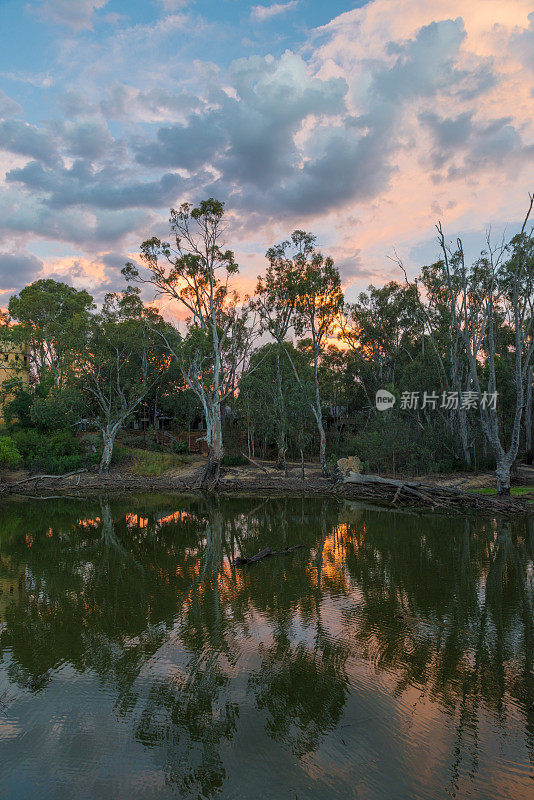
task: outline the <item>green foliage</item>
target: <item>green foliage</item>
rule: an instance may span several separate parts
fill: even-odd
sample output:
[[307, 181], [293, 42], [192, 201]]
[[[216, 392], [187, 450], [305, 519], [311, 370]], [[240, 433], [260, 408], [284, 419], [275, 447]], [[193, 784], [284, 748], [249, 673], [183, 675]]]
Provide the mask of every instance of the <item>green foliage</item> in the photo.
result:
[[54, 387], [46, 397], [36, 396], [30, 410], [30, 418], [39, 430], [50, 432], [75, 425], [84, 415], [84, 397], [74, 386], [61, 390]]
[[395, 411], [378, 413], [364, 429], [354, 433], [350, 440], [350, 451], [342, 455], [356, 455], [362, 460], [366, 471], [392, 474], [397, 472], [413, 475], [418, 475], [431, 472], [448, 472], [456, 470], [461, 467], [461, 463], [455, 456], [454, 443], [451, 436], [438, 424], [421, 431], [413, 420], [406, 413]]
[[43, 379], [35, 386], [27, 386], [17, 377], [4, 382], [2, 389], [2, 395], [8, 398], [4, 406], [4, 421], [10, 426], [26, 428], [34, 427], [43, 432], [52, 432], [73, 426], [83, 416], [85, 409], [84, 398], [73, 385], [67, 385], [63, 388], [55, 386], [53, 373], [49, 371], [43, 374]]
[[59, 385], [72, 352], [73, 343], [83, 337], [83, 333], [88, 324], [90, 311], [94, 308], [92, 297], [85, 291], [79, 291], [69, 285], [50, 279], [41, 279], [27, 286], [17, 295], [12, 296], [9, 302], [9, 312], [12, 318], [18, 321], [19, 325], [15, 326], [14, 335], [19, 337], [20, 341], [29, 342], [31, 347], [32, 361], [40, 382], [49, 369], [54, 373], [55, 382]]
[[224, 454], [222, 461], [222, 465], [230, 467], [235, 466], [245, 466], [249, 464], [249, 462], [242, 454], [238, 453], [239, 454]]
[[171, 441], [169, 448], [170, 452], [178, 455], [183, 454], [187, 454], [188, 450], [186, 443], [182, 441]]
[[[308, 357], [287, 341], [283, 346], [276, 343], [265, 345], [252, 355], [249, 371], [240, 382], [240, 392], [237, 407], [243, 425], [248, 425], [250, 432], [259, 443], [265, 441], [281, 450], [285, 448], [289, 450], [297, 448], [297, 437], [314, 425], [310, 409], [310, 400], [313, 395], [313, 376]], [[293, 365], [298, 372], [300, 383], [296, 381], [293, 370]]]
[[[533, 449], [524, 427], [532, 404], [516, 390], [527, 382], [529, 350], [532, 340], [532, 288], [534, 284], [534, 241], [525, 231], [514, 238], [496, 261], [488, 251], [467, 267], [459, 240], [456, 249], [443, 248], [443, 260], [422, 268], [417, 280], [372, 286], [344, 307], [340, 276], [331, 258], [318, 251], [314, 235], [300, 230], [267, 251], [266, 275], [258, 280], [256, 296], [242, 307], [228, 280], [238, 269], [233, 252], [222, 246], [224, 205], [211, 198], [194, 207], [188, 203], [171, 212], [169, 243], [153, 236], [141, 246], [144, 271], [129, 263], [123, 272], [129, 280], [151, 284], [159, 294], [180, 303], [190, 316], [184, 336], [143, 301], [138, 287], [108, 295], [98, 314], [89, 295], [50, 279], [37, 281], [13, 297], [8, 305], [12, 320], [0, 312], [0, 334], [7, 346], [30, 344], [32, 369], [29, 387], [17, 375], [3, 384], [4, 420], [20, 438], [19, 454], [28, 468], [55, 472], [72, 470], [86, 458], [72, 434], [55, 434], [66, 429], [74, 431], [80, 418], [90, 419], [101, 431], [96, 448], [107, 465], [118, 430], [142, 408], [153, 421], [158, 412], [171, 419], [182, 432], [204, 417], [208, 424], [208, 445], [220, 455], [222, 439], [229, 453], [224, 463], [243, 464], [241, 453], [247, 445], [279, 459], [309, 457], [320, 447], [320, 462], [357, 454], [369, 471], [419, 473], [493, 465], [499, 454], [491, 431], [497, 431], [503, 448], [517, 447], [519, 426], [525, 449]], [[490, 391], [498, 388], [498, 407], [484, 438], [479, 411], [454, 408], [399, 408], [401, 393], [447, 392]], [[165, 455], [179, 455], [188, 449], [183, 441], [157, 442], [149, 431], [119, 435], [119, 444]], [[375, 407], [375, 392], [386, 388], [398, 398], [395, 409], [382, 415]], [[250, 310], [257, 312], [262, 333], [270, 333], [274, 341], [252, 349], [257, 323], [251, 324]], [[476, 358], [467, 358], [471, 346], [462, 326], [479, 331]], [[516, 345], [521, 339], [523, 379], [517, 380]], [[467, 291], [469, 319], [460, 318], [462, 291]], [[343, 348], [332, 345], [333, 336], [343, 343]]]
[[1, 395], [6, 399], [3, 406], [3, 414], [4, 420], [7, 425], [12, 425], [16, 422], [24, 427], [31, 426], [32, 422], [31, 415], [31, 410], [34, 402], [35, 396], [27, 386], [26, 387], [20, 378], [12, 378], [3, 382]]
[[17, 448], [15, 441], [10, 437], [2, 436], [4, 437], [0, 437], [0, 468], [18, 468], [22, 463], [22, 458]]
[[34, 429], [15, 431], [12, 437], [21, 456], [24, 467], [33, 472], [41, 472], [53, 474], [60, 474], [78, 469], [92, 460], [85, 455], [83, 444], [76, 437], [69, 432], [57, 433], [51, 436], [47, 436]]

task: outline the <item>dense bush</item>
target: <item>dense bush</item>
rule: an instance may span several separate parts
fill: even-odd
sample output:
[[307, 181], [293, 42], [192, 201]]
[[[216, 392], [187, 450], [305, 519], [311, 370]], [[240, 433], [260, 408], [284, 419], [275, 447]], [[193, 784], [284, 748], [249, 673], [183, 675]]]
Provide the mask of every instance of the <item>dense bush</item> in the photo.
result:
[[241, 454], [227, 454], [223, 456], [222, 462], [223, 466], [244, 466], [249, 463], [247, 459]]
[[350, 436], [350, 452], [343, 455], [357, 455], [362, 461], [365, 471], [393, 474], [397, 472], [414, 475], [432, 472], [449, 472], [459, 468], [462, 464], [455, 455], [454, 444], [451, 437], [443, 427], [428, 428], [422, 431], [418, 427], [407, 415], [395, 411], [384, 413], [371, 419], [365, 427]]
[[16, 468], [22, 464], [22, 458], [17, 448], [16, 444], [11, 437], [2, 436], [4, 437], [0, 437], [0, 468]]
[[71, 433], [66, 431], [49, 436], [45, 436], [34, 429], [18, 430], [13, 435], [13, 439], [20, 454], [25, 467], [33, 472], [44, 472], [54, 474], [61, 474], [81, 468], [88, 460], [82, 443]]
[[169, 449], [171, 453], [176, 454], [184, 454], [188, 453], [188, 448], [186, 442], [175, 440], [177, 441], [171, 441], [170, 447]]

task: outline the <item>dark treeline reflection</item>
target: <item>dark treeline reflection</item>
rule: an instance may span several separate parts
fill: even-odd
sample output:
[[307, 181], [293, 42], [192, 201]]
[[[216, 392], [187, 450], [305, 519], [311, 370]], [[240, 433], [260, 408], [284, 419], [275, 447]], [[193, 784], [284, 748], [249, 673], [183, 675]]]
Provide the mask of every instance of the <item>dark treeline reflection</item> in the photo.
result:
[[[447, 519], [396, 514], [314, 500], [224, 500], [156, 497], [124, 502], [101, 500], [7, 505], [0, 512], [0, 667], [7, 669], [12, 691], [46, 693], [56, 669], [67, 662], [80, 672], [91, 670], [112, 695], [118, 716], [133, 719], [136, 741], [155, 751], [167, 779], [181, 794], [209, 797], [225, 786], [225, 749], [236, 739], [245, 698], [268, 736], [300, 760], [316, 752], [324, 738], [340, 724], [350, 691], [356, 691], [358, 666], [362, 661], [389, 680], [393, 697], [412, 686], [454, 720], [456, 740], [448, 768], [453, 791], [462, 769], [477, 774], [480, 715], [483, 711], [504, 726], [511, 712], [522, 717], [530, 761], [534, 761], [534, 612], [533, 595], [534, 525], [524, 520]], [[247, 568], [230, 566], [237, 554], [251, 555], [269, 545], [277, 549], [300, 542], [307, 546], [289, 556], [273, 557]]]

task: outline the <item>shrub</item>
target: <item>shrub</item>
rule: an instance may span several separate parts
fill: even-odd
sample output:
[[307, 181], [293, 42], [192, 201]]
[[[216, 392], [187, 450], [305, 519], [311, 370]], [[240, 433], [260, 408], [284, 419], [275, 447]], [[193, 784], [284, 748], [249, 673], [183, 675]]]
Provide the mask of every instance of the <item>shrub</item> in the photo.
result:
[[454, 458], [454, 443], [447, 431], [437, 427], [421, 430], [408, 416], [404, 417], [394, 411], [372, 419], [367, 427], [351, 436], [351, 454], [356, 455], [362, 460], [365, 472], [400, 473], [410, 475], [418, 475], [430, 472], [449, 472], [459, 468], [462, 464]]
[[245, 466], [249, 463], [247, 459], [241, 454], [228, 454], [223, 456], [222, 463], [223, 466]]
[[16, 444], [11, 437], [0, 437], [0, 467], [5, 468], [16, 468], [22, 464], [22, 458], [17, 448]]
[[181, 441], [172, 441], [169, 449], [171, 453], [176, 454], [184, 454], [188, 453], [188, 448], [185, 442]]
[[54, 474], [60, 474], [73, 471], [83, 466], [87, 461], [82, 443], [69, 431], [64, 431], [51, 436], [46, 436], [33, 429], [19, 430], [13, 434], [13, 438], [26, 468], [33, 472], [44, 472]]

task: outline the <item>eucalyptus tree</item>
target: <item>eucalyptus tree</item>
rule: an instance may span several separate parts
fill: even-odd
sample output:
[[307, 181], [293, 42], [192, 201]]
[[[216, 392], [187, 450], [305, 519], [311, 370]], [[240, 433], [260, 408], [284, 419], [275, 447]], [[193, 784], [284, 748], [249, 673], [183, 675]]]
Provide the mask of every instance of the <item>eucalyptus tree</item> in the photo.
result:
[[248, 355], [254, 329], [248, 325], [248, 312], [246, 307], [240, 306], [238, 294], [230, 289], [229, 280], [239, 272], [234, 253], [223, 246], [224, 226], [224, 204], [211, 198], [200, 203], [197, 208], [186, 202], [177, 210], [172, 209], [170, 219], [170, 243], [154, 236], [141, 244], [142, 269], [130, 262], [123, 271], [127, 279], [150, 285], [155, 289], [156, 294], [173, 300], [190, 315], [188, 334], [179, 347], [175, 336], [165, 340], [169, 350], [177, 360], [185, 382], [201, 402], [206, 421], [208, 452], [208, 460], [202, 482], [217, 482], [224, 453], [222, 418], [222, 411], [225, 401], [235, 393], [238, 378]]
[[373, 396], [376, 389], [395, 383], [396, 369], [400, 359], [410, 351], [414, 341], [421, 341], [421, 324], [414, 312], [415, 302], [413, 286], [403, 286], [395, 281], [391, 281], [382, 287], [369, 286], [366, 292], [361, 292], [355, 302], [346, 304], [340, 317], [340, 327], [338, 338], [357, 356], [363, 375], [367, 377], [367, 384], [371, 383], [371, 389]]
[[[470, 386], [469, 370], [464, 343], [454, 325], [449, 303], [448, 284], [444, 279], [442, 259], [422, 268], [420, 280], [413, 281], [417, 296], [419, 313], [423, 322], [424, 330], [423, 340], [427, 338], [436, 357], [441, 385], [446, 392], [453, 392], [458, 401], [444, 412], [450, 429], [460, 444], [463, 460], [467, 466], [471, 467], [471, 427], [465, 400]], [[419, 283], [422, 287], [424, 293], [420, 292]]]
[[[253, 353], [250, 360], [250, 371], [245, 374], [240, 382], [239, 403], [247, 418], [247, 427], [249, 434], [249, 443], [253, 445], [255, 434], [276, 443], [277, 451], [277, 468], [286, 469], [286, 455], [297, 420], [303, 415], [310, 417], [309, 406], [294, 378], [290, 363], [284, 356], [280, 357], [280, 345], [276, 342], [266, 344]], [[291, 360], [299, 374], [301, 381], [309, 385], [312, 379], [312, 374], [307, 359], [288, 342], [283, 344], [291, 356]]]
[[[441, 260], [422, 267], [421, 274], [410, 283], [402, 260], [397, 255], [393, 259], [404, 273], [406, 284], [401, 289], [409, 299], [408, 312], [411, 346], [406, 347], [408, 339], [403, 342], [402, 351], [408, 354], [416, 371], [423, 377], [432, 378], [431, 383], [427, 382], [424, 389], [433, 389], [440, 385], [443, 397], [452, 394], [458, 402], [444, 402], [438, 408], [438, 412], [452, 438], [458, 459], [462, 459], [466, 466], [471, 466], [471, 431], [466, 406], [463, 401], [464, 395], [469, 389], [469, 371], [461, 338], [454, 329], [448, 302], [447, 287], [443, 277], [443, 266]], [[414, 413], [419, 419], [419, 410]]]
[[42, 382], [48, 373], [52, 373], [55, 385], [60, 387], [68, 371], [68, 361], [73, 352], [72, 343], [74, 338], [83, 337], [89, 324], [91, 312], [94, 308], [93, 299], [87, 292], [49, 278], [38, 280], [28, 285], [10, 299], [8, 308], [11, 318], [18, 322], [14, 334], [23, 342], [28, 343], [30, 350], [30, 359], [38, 383]]
[[[258, 277], [256, 307], [260, 311], [265, 327], [283, 349], [291, 365], [295, 378], [304, 396], [308, 396], [308, 401], [316, 423], [319, 436], [321, 469], [324, 476], [328, 475], [326, 463], [326, 436], [324, 428], [319, 375], [319, 367], [322, 353], [329, 337], [334, 334], [335, 324], [343, 305], [343, 295], [339, 273], [331, 258], [323, 255], [315, 246], [316, 236], [296, 229], [289, 239], [269, 249], [266, 254], [269, 262], [265, 277]], [[309, 395], [285, 341], [288, 333], [291, 329], [299, 336], [310, 337], [313, 368], [313, 391]]]
[[[532, 228], [527, 230], [534, 200], [531, 193], [529, 205], [520, 233], [507, 244], [493, 245], [488, 234], [485, 251], [471, 266], [466, 264], [462, 241], [458, 237], [454, 251], [448, 244], [440, 222], [437, 226], [439, 243], [443, 254], [443, 271], [453, 328], [463, 343], [469, 368], [470, 382], [477, 396], [482, 431], [495, 457], [496, 465], [497, 489], [499, 494], [510, 494], [510, 469], [518, 453], [521, 425], [525, 400], [525, 386], [529, 377], [534, 347], [534, 240]], [[486, 400], [496, 396], [499, 390], [497, 369], [499, 329], [504, 325], [510, 329], [515, 393], [512, 428], [508, 443], [505, 443], [496, 403]], [[482, 362], [487, 369], [487, 386], [483, 386], [481, 375]]]
[[122, 293], [111, 293], [107, 295], [101, 312], [92, 317], [83, 349], [79, 350], [75, 368], [75, 377], [86, 398], [88, 413], [97, 420], [103, 439], [103, 451], [100, 464], [100, 472], [109, 471], [116, 435], [129, 416], [138, 408], [150, 391], [163, 376], [168, 365], [168, 355], [156, 330], [164, 328], [165, 323], [155, 309], [145, 307], [138, 294], [138, 289], [130, 288]]

